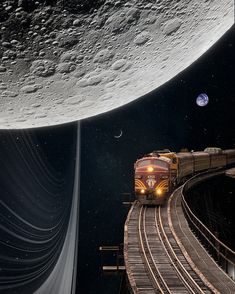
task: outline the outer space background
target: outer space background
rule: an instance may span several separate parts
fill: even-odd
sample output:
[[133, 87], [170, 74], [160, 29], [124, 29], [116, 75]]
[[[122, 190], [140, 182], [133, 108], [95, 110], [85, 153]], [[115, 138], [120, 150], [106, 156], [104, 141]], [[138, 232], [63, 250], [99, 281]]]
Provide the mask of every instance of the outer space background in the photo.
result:
[[[234, 148], [235, 144], [235, 85], [234, 81], [235, 61], [234, 47], [235, 43], [235, 26], [210, 50], [189, 68], [169, 82], [146, 97], [117, 110], [82, 122], [81, 149], [81, 191], [80, 214], [80, 235], [78, 285], [79, 293], [115, 293], [107, 284], [103, 285], [103, 280], [98, 278], [97, 269], [101, 260], [97, 259], [99, 245], [117, 245], [122, 242], [124, 221], [127, 211], [123, 206], [121, 193], [133, 191], [133, 165], [136, 159], [153, 150], [168, 148], [172, 151], [179, 151], [182, 147], [191, 150], [203, 150], [208, 146], [217, 146], [225, 149]], [[196, 105], [196, 96], [201, 93], [206, 93], [209, 97], [209, 104], [203, 108]], [[122, 137], [118, 140], [114, 136], [119, 134], [120, 130], [124, 131]], [[97, 279], [99, 285], [94, 289], [94, 283], [88, 283]]]
[[[122, 204], [122, 193], [133, 191], [133, 165], [136, 159], [155, 149], [168, 148], [173, 151], [178, 151], [182, 148], [201, 150], [208, 146], [217, 146], [223, 148], [235, 148], [235, 85], [234, 81], [235, 63], [234, 45], [235, 47], [235, 26], [203, 56], [182, 73], [152, 93], [120, 109], [82, 121], [81, 126], [81, 179], [77, 286], [77, 293], [118, 293], [119, 279], [103, 278], [100, 274], [100, 266], [99, 245], [117, 245], [122, 242], [125, 217], [128, 210]], [[1, 208], [0, 212], [1, 224], [6, 223], [5, 227], [21, 226], [16, 215], [21, 215], [30, 222], [42, 227], [47, 225], [49, 221], [53, 224], [58, 224], [58, 220], [63, 219], [59, 227], [61, 241], [63, 240], [69, 215], [74, 159], [76, 123], [54, 127], [20, 131], [0, 131], [0, 157], [1, 163], [0, 182]], [[4, 272], [15, 277], [21, 272], [31, 274], [30, 262], [35, 262], [35, 256], [14, 255], [8, 245], [15, 242], [0, 225], [0, 259], [2, 267], [14, 263], [14, 271]], [[46, 268], [40, 279], [26, 287], [22, 285], [18, 292], [7, 291], [4, 293], [31, 293], [45, 277], [50, 268]], [[53, 264], [60, 249], [61, 242], [56, 241], [49, 257], [44, 257], [45, 264], [49, 261]], [[210, 103], [203, 108], [196, 105], [196, 96], [201, 93], [207, 93]], [[23, 231], [24, 237], [38, 236], [33, 226], [27, 225]], [[46, 167], [40, 165], [41, 159], [46, 157], [48, 162]], [[122, 129], [123, 134], [119, 139], [115, 138]], [[52, 229], [51, 234], [56, 237], [56, 229]], [[11, 207], [11, 211], [6, 209], [4, 203]], [[26, 259], [28, 272], [24, 271]], [[25, 242], [19, 237], [16, 242]], [[28, 173], [28, 164], [32, 167]], [[60, 195], [54, 199], [52, 195]], [[49, 233], [44, 238], [50, 238]], [[36, 213], [44, 210], [43, 214]], [[38, 181], [34, 181], [36, 175]]]

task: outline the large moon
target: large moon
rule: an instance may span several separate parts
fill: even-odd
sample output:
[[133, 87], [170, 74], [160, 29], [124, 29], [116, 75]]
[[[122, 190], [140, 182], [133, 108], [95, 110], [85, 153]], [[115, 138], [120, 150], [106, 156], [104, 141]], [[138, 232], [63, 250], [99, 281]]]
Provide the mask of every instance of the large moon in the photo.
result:
[[234, 23], [234, 0], [190, 0], [180, 1], [176, 0], [134, 1], [99, 1], [99, 5], [88, 10], [73, 11], [60, 6], [67, 1], [54, 0], [52, 6], [39, 3], [51, 1], [35, 1], [33, 9], [27, 10], [24, 5], [26, 0], [4, 1], [0, 10], [1, 15], [0, 48], [0, 129], [39, 127], [60, 124], [83, 119], [120, 107], [150, 92], [166, 82], [190, 65], [212, 46]]

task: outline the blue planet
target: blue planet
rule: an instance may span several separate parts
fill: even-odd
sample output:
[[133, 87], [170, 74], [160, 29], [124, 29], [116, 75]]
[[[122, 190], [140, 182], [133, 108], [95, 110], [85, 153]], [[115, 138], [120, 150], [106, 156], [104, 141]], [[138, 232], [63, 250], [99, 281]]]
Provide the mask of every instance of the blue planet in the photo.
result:
[[202, 93], [196, 98], [196, 101], [197, 105], [202, 107], [207, 105], [209, 101], [209, 99], [207, 95], [208, 94]]

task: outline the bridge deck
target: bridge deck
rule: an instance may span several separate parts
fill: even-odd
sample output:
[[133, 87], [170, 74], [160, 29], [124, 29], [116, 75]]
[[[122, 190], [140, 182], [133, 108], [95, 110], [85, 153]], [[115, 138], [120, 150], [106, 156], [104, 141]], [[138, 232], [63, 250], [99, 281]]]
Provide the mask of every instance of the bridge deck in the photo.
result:
[[183, 213], [181, 203], [181, 190], [179, 189], [172, 197], [169, 202], [171, 209], [171, 213], [172, 225], [178, 239], [181, 243], [184, 248], [185, 252], [184, 252], [191, 260], [191, 266], [196, 267], [196, 270], [201, 273], [201, 277], [211, 284], [218, 292], [223, 293], [235, 293], [235, 284], [233, 280], [228, 277], [228, 276], [218, 265], [211, 257], [195, 236], [190, 229], [186, 220]]
[[[179, 188], [171, 197], [165, 207], [166, 217], [162, 217], [168, 219], [169, 224], [167, 230], [172, 232], [172, 236], [169, 240], [173, 241], [173, 246], [176, 253], [179, 252], [179, 259], [183, 261], [187, 268], [190, 264], [190, 270], [198, 276], [199, 286], [203, 284], [201, 293], [235, 293], [235, 284], [221, 269], [215, 262], [193, 234], [187, 224], [181, 205], [181, 189]], [[141, 253], [140, 242], [138, 238], [138, 218], [141, 206], [135, 203], [130, 210], [125, 226], [124, 237], [124, 256], [127, 275], [133, 293], [158, 293], [152, 284], [153, 284], [153, 279], [148, 272], [143, 256], [143, 250]], [[191, 293], [190, 286], [185, 286], [190, 290], [176, 292], [170, 290], [169, 293]], [[160, 242], [156, 240], [157, 244], [155, 248], [156, 251], [157, 246], [161, 246]], [[151, 246], [152, 239], [157, 237], [152, 235], [150, 241]], [[199, 294], [198, 290], [194, 292]], [[161, 293], [165, 293], [164, 289]], [[147, 223], [149, 222], [146, 217]]]

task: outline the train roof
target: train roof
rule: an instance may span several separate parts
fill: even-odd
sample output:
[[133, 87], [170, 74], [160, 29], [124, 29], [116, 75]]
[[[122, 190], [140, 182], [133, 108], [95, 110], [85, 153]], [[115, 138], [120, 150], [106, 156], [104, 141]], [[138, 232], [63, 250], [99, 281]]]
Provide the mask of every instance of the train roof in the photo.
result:
[[193, 158], [193, 156], [191, 152], [179, 152], [175, 155], [179, 158], [184, 157], [182, 158], [187, 157]]
[[217, 147], [208, 147], [204, 149], [204, 152], [211, 153], [221, 154], [222, 153], [222, 149]]
[[235, 154], [235, 149], [229, 149], [222, 151], [225, 153], [230, 153], [231, 155], [231, 153], [234, 154]]
[[155, 152], [159, 154], [168, 153], [173, 153], [168, 149], [163, 149], [159, 150], [155, 150], [152, 152]]
[[151, 152], [144, 156], [154, 157], [155, 156], [157, 157], [167, 155], [175, 154], [175, 152], [172, 152], [168, 149], [165, 149], [161, 150], [155, 150]]
[[170, 163], [171, 161], [171, 159], [167, 157], [161, 156], [151, 156], [147, 155], [149, 156], [145, 156], [141, 158], [137, 159], [136, 163], [137, 162], [141, 160], [146, 160], [153, 159], [165, 161], [165, 162]]
[[171, 163], [171, 159], [167, 157], [161, 156], [157, 158], [160, 159], [168, 163]]
[[201, 151], [194, 151], [190, 153], [193, 155], [200, 156], [209, 157], [209, 154], [207, 152]]

